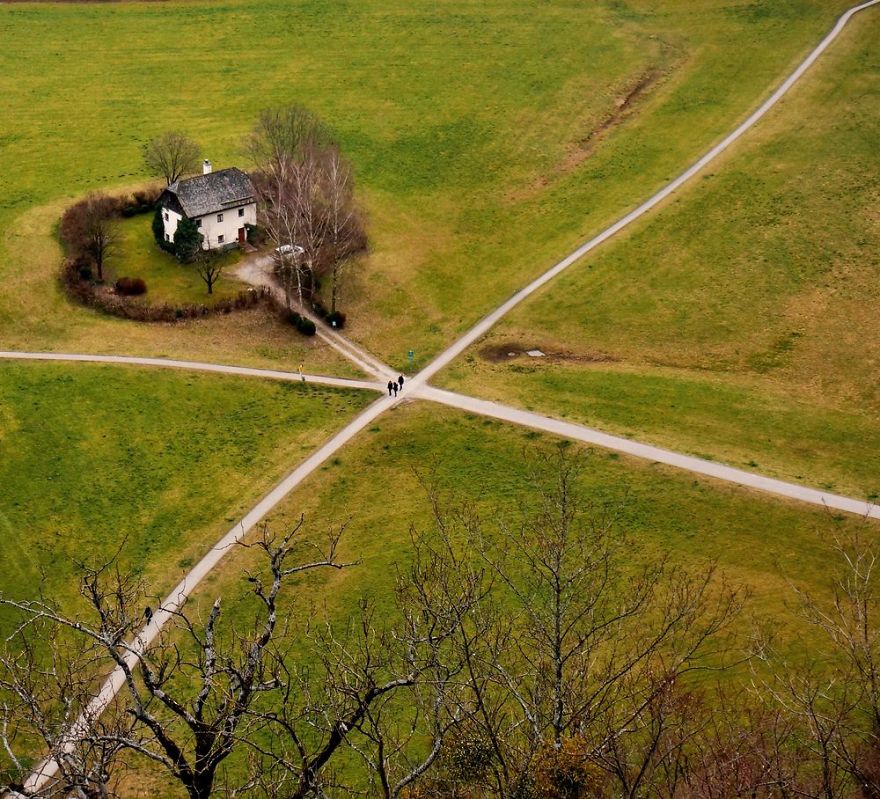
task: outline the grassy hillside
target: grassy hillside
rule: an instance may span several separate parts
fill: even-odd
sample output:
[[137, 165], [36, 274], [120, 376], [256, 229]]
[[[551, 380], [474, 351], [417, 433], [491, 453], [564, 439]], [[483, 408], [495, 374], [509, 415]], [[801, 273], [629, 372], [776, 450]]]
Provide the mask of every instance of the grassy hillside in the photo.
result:
[[[370, 599], [378, 626], [396, 619], [393, 590], [398, 568], [405, 572], [410, 559], [410, 528], [430, 530], [430, 506], [416, 473], [434, 481], [444, 497], [473, 503], [483, 518], [485, 535], [492, 536], [502, 518], [516, 525], [520, 504], [535, 501], [532, 467], [535, 455], [553, 452], [557, 439], [430, 404], [402, 405], [357, 438], [345, 451], [306, 481], [270, 519], [271, 529], [279, 534], [305, 514], [309, 533], [319, 539], [330, 526], [349, 522], [339, 555], [343, 559], [359, 559], [361, 563], [342, 571], [314, 572], [293, 581], [283, 595], [283, 615], [298, 634], [312, 612], [341, 626], [358, 616], [361, 597]], [[744, 648], [756, 626], [771, 623], [781, 649], [793, 660], [808, 657], [812, 634], [797, 617], [789, 580], [820, 595], [829, 587], [829, 561], [833, 536], [850, 534], [864, 524], [853, 516], [835, 516], [819, 509], [687, 475], [668, 467], [571, 445], [587, 457], [580, 487], [598, 507], [609, 504], [619, 516], [614, 535], [627, 538], [631, 562], [651, 561], [668, 554], [673, 564], [697, 568], [716, 560], [725, 579], [752, 594], [737, 627]], [[254, 550], [237, 549], [202, 583], [187, 611], [204, 616], [218, 596], [229, 619], [243, 620], [252, 614], [251, 586], [244, 577], [262, 566]], [[307, 665], [314, 656], [309, 645], [296, 637], [287, 640], [291, 659]], [[167, 785], [164, 776], [156, 775], [148, 793], [159, 796]], [[360, 768], [358, 762], [345, 763], [343, 770]], [[148, 779], [144, 768], [138, 779]]]
[[[275, 531], [287, 527], [304, 513], [317, 534], [330, 524], [350, 521], [341, 556], [362, 559], [361, 565], [320, 579], [312, 600], [339, 618], [356, 609], [359, 596], [366, 595], [382, 603], [389, 601], [395, 567], [408, 563], [410, 526], [428, 530], [431, 509], [417, 475], [434, 481], [443, 495], [474, 503], [482, 514], [489, 535], [501, 518], [515, 520], [521, 503], [533, 500], [531, 476], [536, 453], [552, 451], [558, 441], [552, 437], [426, 403], [402, 405], [355, 440], [351, 446], [302, 485], [268, 520]], [[653, 558], [667, 552], [675, 563], [697, 566], [716, 560], [728, 578], [755, 591], [750, 610], [757, 614], [774, 613], [782, 630], [791, 619], [786, 606], [788, 578], [820, 590], [826, 586], [829, 545], [835, 532], [844, 533], [863, 525], [860, 519], [780, 499], [601, 450], [591, 451], [582, 478], [582, 486], [598, 507], [608, 502], [619, 511], [618, 534], [631, 538], [634, 559]], [[205, 584], [202, 594], [206, 599], [246, 590], [240, 579], [242, 567], [255, 562], [249, 552], [231, 556]], [[571, 452], [587, 450], [573, 443]]]
[[[779, 476], [875, 499], [880, 493], [880, 401], [875, 374], [880, 357], [880, 317], [875, 313], [880, 245], [879, 189], [875, 144], [880, 134], [879, 14], [870, 10], [856, 20], [800, 87], [699, 182], [626, 237], [585, 260], [511, 315], [445, 378], [449, 385]], [[552, 355], [537, 361], [521, 354], [534, 346]]]
[[[357, 616], [360, 597], [368, 597], [376, 608], [377, 624], [394, 618], [392, 590], [397, 569], [406, 569], [410, 555], [410, 525], [425, 531], [431, 526], [429, 502], [415, 472], [434, 481], [444, 496], [473, 503], [483, 518], [485, 534], [491, 536], [502, 518], [516, 525], [519, 506], [535, 500], [531, 459], [556, 447], [557, 439], [427, 404], [404, 405], [360, 435], [344, 453], [305, 483], [270, 519], [273, 530], [282, 531], [304, 513], [314, 535], [321, 535], [331, 522], [349, 522], [340, 557], [361, 559], [358, 565], [340, 572], [315, 574], [292, 585], [285, 601], [293, 625], [301, 624], [312, 610], [338, 624]], [[754, 625], [771, 619], [779, 640], [793, 658], [804, 657], [804, 629], [795, 616], [788, 579], [822, 594], [828, 584], [828, 565], [833, 535], [846, 535], [862, 525], [861, 521], [702, 479], [669, 468], [596, 450], [587, 456], [580, 486], [598, 507], [608, 502], [619, 515], [614, 535], [628, 538], [633, 563], [669, 555], [672, 563], [696, 568], [717, 560], [724, 578], [753, 593], [738, 629], [746, 636]], [[192, 611], [222, 596], [227, 614], [247, 614], [249, 587], [242, 572], [260, 567], [253, 551], [238, 550], [200, 588]], [[308, 647], [292, 645], [295, 657], [310, 658]], [[569, 451], [586, 451], [574, 444]]]
[[771, 7], [703, 0], [699, 4], [662, 0], [573, 4], [560, 0], [535, 6], [522, 0], [462, 1], [450, 4], [366, 2], [231, 0], [208, 5], [193, 3], [87, 5], [17, 4], [0, 6], [0, 87], [6, 100], [0, 168], [4, 183], [0, 208], [0, 346], [83, 349], [203, 356], [258, 363], [316, 360], [328, 369], [340, 366], [276, 325], [242, 316], [173, 328], [149, 328], [107, 319], [68, 306], [53, 282], [59, 253], [51, 231], [66, 202], [89, 189], [128, 185], [143, 179], [139, 148], [151, 135], [180, 127], [199, 139], [216, 165], [240, 162], [239, 143], [260, 108], [273, 104], [305, 102], [333, 125], [354, 163], [369, 216], [372, 248], [346, 301], [354, 336], [397, 364], [414, 348], [418, 362], [601, 224], [631, 206], [739, 119], [826, 29], [843, 1], [782, 0]]
[[284, 474], [341, 423], [374, 398], [372, 394], [236, 378], [170, 373], [166, 371], [89, 365], [3, 364], [0, 374], [0, 481], [0, 568], [5, 596], [33, 596], [39, 588], [66, 597], [77, 588], [71, 577], [70, 558], [94, 561], [119, 553], [122, 565], [144, 575], [161, 594]]

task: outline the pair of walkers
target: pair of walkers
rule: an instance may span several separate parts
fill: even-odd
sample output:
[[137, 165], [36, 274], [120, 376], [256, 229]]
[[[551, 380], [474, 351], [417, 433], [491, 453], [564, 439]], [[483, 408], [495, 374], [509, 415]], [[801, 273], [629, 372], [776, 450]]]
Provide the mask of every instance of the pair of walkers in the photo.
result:
[[388, 395], [392, 397], [392, 392], [395, 398], [400, 390], [401, 392], [404, 384], [404, 378], [401, 374], [396, 381], [390, 379], [387, 385]]

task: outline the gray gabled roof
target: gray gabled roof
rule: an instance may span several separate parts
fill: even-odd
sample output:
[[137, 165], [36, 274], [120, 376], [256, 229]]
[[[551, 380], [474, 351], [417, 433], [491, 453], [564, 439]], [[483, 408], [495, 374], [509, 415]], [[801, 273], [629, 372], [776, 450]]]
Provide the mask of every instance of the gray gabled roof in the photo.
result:
[[240, 169], [233, 167], [177, 181], [166, 188], [166, 193], [175, 197], [186, 216], [192, 218], [255, 202], [254, 189], [249, 176]]

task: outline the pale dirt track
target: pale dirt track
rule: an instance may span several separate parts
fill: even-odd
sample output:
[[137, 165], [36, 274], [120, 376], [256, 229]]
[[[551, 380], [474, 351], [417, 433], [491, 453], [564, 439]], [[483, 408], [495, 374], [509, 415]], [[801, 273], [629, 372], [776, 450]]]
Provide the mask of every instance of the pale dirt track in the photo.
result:
[[[869, 0], [844, 13], [830, 32], [767, 100], [730, 134], [687, 169], [639, 206], [580, 247], [517, 293], [478, 323], [411, 379], [399, 397], [383, 397], [372, 404], [288, 475], [224, 536], [172, 591], [134, 642], [128, 660], [133, 667], [139, 653], [149, 646], [164, 625], [230, 548], [272, 510], [297, 486], [331, 456], [391, 407], [409, 397], [421, 397], [465, 410], [624, 452], [634, 456], [668, 464], [688, 471], [772, 494], [880, 519], [880, 509], [857, 500], [821, 492], [612, 436], [587, 428], [500, 405], [435, 389], [426, 382], [482, 336], [509, 311], [589, 252], [646, 214], [705, 168], [768, 113], [830, 45], [856, 13], [878, 4], [880, 0]], [[368, 373], [380, 378], [391, 377], [391, 369], [337, 333], [321, 327], [322, 338]], [[116, 668], [89, 706], [89, 715], [93, 718], [100, 714], [124, 683], [123, 672]], [[40, 790], [58, 773], [55, 760], [47, 760], [29, 777], [26, 786], [29, 791]], [[73, 355], [67, 360], [83, 360], [85, 356]], [[54, 354], [54, 359], [65, 360], [64, 354]], [[7, 357], [28, 357], [23, 355], [7, 353]]]
[[362, 380], [295, 372], [192, 361], [147, 357], [67, 353], [0, 351], [0, 359], [24, 360], [28, 361], [79, 362], [155, 367], [253, 377], [275, 380], [332, 386], [332, 387], [384, 391], [384, 383]]

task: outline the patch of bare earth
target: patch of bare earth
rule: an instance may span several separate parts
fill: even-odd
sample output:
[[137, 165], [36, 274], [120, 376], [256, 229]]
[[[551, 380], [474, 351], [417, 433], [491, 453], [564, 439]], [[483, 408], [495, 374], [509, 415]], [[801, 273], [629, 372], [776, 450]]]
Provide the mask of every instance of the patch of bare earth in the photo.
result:
[[[538, 345], [524, 345], [518, 342], [502, 342], [502, 343], [486, 345], [478, 351], [479, 356], [485, 361], [492, 363], [510, 362], [519, 359], [525, 359], [532, 363], [541, 362], [606, 363], [612, 363], [620, 361], [617, 357], [606, 353], [596, 352], [582, 352], [546, 350]], [[531, 350], [544, 353], [540, 356], [534, 357], [528, 354]]]
[[529, 186], [512, 191], [508, 195], [509, 201], [520, 201], [530, 199], [556, 180], [578, 168], [595, 150], [597, 144], [613, 129], [622, 123], [634, 113], [640, 103], [660, 82], [668, 73], [659, 67], [653, 67], [645, 72], [635, 81], [627, 86], [622, 93], [615, 97], [612, 110], [583, 136], [567, 145], [565, 154], [559, 162], [548, 174], [540, 175]]

